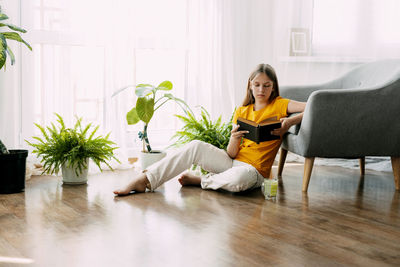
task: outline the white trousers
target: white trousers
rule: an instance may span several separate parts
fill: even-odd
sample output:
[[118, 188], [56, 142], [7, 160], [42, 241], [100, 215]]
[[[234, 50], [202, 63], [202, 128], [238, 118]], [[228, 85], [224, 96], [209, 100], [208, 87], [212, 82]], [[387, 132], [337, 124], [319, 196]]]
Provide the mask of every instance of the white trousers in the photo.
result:
[[256, 168], [249, 164], [230, 158], [226, 151], [204, 142], [195, 140], [187, 144], [183, 147], [172, 153], [158, 162], [148, 167], [146, 174], [151, 186], [151, 192], [164, 183], [191, 167], [192, 163], [200, 166], [212, 174], [201, 178], [201, 187], [204, 189], [214, 189], [212, 190], [222, 189], [233, 192], [237, 192], [258, 187], [262, 184], [264, 177], [258, 172]]

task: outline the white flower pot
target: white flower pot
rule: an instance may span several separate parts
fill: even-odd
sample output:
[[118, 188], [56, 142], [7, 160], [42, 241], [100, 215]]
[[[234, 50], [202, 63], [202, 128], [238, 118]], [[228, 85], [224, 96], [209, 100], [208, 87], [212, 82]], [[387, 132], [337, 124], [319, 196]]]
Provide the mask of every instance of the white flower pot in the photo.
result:
[[73, 185], [86, 184], [87, 182], [88, 171], [89, 163], [89, 159], [87, 159], [87, 168], [84, 169], [83, 168], [81, 173], [78, 172], [79, 175], [76, 174], [75, 168], [74, 166], [70, 167], [67, 167], [65, 163], [64, 165], [63, 163], [62, 168], [63, 184], [69, 184]]
[[166, 156], [166, 152], [154, 150], [153, 149], [152, 153], [142, 152], [141, 150], [140, 158], [141, 162], [141, 166], [142, 170], [144, 170], [149, 166], [165, 157]]

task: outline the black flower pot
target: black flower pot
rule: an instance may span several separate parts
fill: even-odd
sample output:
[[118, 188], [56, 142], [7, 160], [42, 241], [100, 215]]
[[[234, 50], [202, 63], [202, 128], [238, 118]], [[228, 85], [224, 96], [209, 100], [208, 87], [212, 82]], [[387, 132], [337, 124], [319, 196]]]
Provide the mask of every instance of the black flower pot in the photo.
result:
[[9, 150], [10, 154], [4, 154], [0, 155], [0, 193], [3, 194], [14, 193], [18, 193], [24, 191], [25, 185], [26, 160], [28, 154], [28, 150]]

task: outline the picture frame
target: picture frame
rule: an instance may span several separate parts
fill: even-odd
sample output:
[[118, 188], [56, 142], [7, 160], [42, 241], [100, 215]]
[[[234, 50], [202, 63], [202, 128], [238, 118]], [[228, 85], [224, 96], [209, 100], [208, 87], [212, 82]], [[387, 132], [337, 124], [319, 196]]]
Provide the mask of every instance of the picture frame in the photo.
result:
[[309, 29], [307, 28], [291, 28], [290, 35], [290, 44], [289, 55], [292, 56], [309, 56], [311, 51], [310, 46], [310, 36]]

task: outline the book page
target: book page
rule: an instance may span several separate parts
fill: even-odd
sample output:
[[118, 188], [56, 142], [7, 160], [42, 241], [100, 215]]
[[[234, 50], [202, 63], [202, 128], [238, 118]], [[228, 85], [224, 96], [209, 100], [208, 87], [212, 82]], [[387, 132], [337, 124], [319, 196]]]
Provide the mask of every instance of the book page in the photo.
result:
[[238, 116], [237, 121], [241, 121], [246, 123], [255, 127], [259, 126], [258, 125], [256, 122], [245, 119], [241, 117], [239, 117]]
[[259, 123], [261, 126], [266, 125], [277, 123], [281, 122], [278, 119], [277, 121], [277, 116], [273, 116], [275, 117], [271, 117], [264, 120]]

